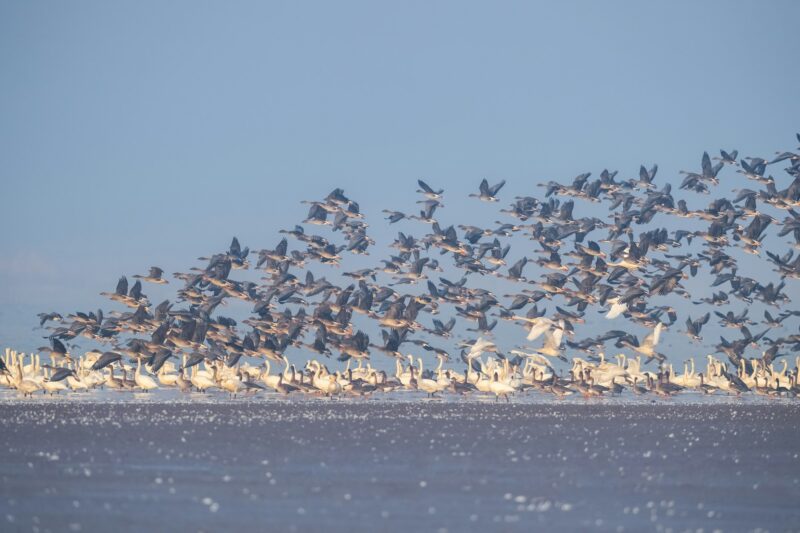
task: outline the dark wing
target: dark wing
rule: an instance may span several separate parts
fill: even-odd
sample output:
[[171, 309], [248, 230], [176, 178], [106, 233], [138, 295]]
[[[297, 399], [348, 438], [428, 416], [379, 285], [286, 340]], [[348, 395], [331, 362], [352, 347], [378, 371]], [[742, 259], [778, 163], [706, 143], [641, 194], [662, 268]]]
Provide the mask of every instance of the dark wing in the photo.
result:
[[435, 193], [425, 182], [420, 179], [419, 181], [418, 179], [418, 184], [420, 187], [424, 192], [433, 194]]
[[128, 282], [126, 277], [122, 276], [119, 280], [117, 284], [115, 292], [119, 295], [126, 296], [128, 292]]
[[714, 175], [710, 158], [707, 152], [704, 152], [702, 159], [702, 172], [704, 177], [713, 177]]
[[505, 185], [506, 181], [502, 179], [502, 181], [496, 184], [489, 189], [490, 196], [495, 196], [504, 185]]
[[233, 237], [229, 250], [229, 254], [234, 256], [239, 257], [241, 253], [241, 247], [237, 237]]

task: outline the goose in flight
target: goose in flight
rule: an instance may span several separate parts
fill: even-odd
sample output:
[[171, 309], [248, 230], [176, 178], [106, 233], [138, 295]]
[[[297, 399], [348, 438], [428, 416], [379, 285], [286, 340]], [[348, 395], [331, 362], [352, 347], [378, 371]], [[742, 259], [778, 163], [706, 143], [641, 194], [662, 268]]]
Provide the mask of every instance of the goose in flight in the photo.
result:
[[496, 195], [505, 184], [505, 179], [490, 187], [487, 180], [483, 179], [480, 184], [479, 189], [479, 194], [472, 193], [468, 196], [474, 197], [486, 202], [498, 202]]
[[40, 313], [37, 315], [40, 320], [40, 327], [45, 325], [44, 324], [49, 321], [53, 321], [57, 322], [63, 319], [62, 315], [56, 312], [49, 313]]
[[134, 275], [131, 277], [152, 283], [159, 284], [166, 284], [169, 282], [162, 277], [164, 270], [156, 266], [151, 266], [147, 275]]
[[[248, 269], [248, 252], [234, 236], [230, 246], [206, 258], [208, 265], [191, 267], [189, 274], [174, 274], [185, 285], [177, 291], [178, 303], [166, 302], [152, 310], [142, 291], [142, 282], [165, 283], [162, 269], [153, 266], [148, 274], [120, 279], [110, 298], [137, 311], [65, 314], [59, 324], [55, 313], [40, 315], [41, 326], [49, 331], [52, 376], [58, 377], [58, 363], [67, 357], [66, 342], [81, 338], [112, 345], [101, 355], [85, 356], [75, 369], [85, 387], [92, 387], [92, 374], [110, 373], [115, 362], [124, 370], [123, 356], [141, 361], [140, 376], [154, 375], [163, 386], [172, 386], [158, 370], [172, 354], [188, 357], [180, 372], [205, 360], [215, 371], [212, 388], [248, 389], [246, 374], [229, 371], [265, 359], [282, 360], [285, 353], [302, 346], [320, 355], [338, 354], [343, 361], [366, 359], [374, 348], [396, 358], [405, 342], [440, 355], [447, 352], [419, 336], [436, 335], [444, 343], [470, 330], [488, 336], [498, 318], [523, 324], [528, 340], [544, 339], [536, 358], [564, 358], [562, 344], [591, 355], [604, 351], [606, 342], [623, 346], [649, 360], [665, 358], [656, 351], [662, 330], [678, 321], [676, 310], [654, 300], [682, 297], [704, 307], [693, 319], [683, 307], [681, 332], [698, 342], [715, 305], [722, 326], [740, 329], [744, 337], [712, 347], [739, 367], [756, 368], [744, 350], [758, 347], [765, 363], [800, 346], [795, 314], [786, 310], [800, 278], [800, 237], [800, 157], [782, 150], [772, 161], [720, 150], [721, 159], [703, 155], [700, 171], [687, 173], [683, 190], [666, 182], [659, 191], [654, 186], [658, 166], [642, 167], [634, 179], [616, 180], [617, 172], [604, 170], [594, 182], [589, 173], [579, 174], [570, 185], [549, 182], [543, 198], [516, 197], [510, 209], [499, 210], [510, 217], [481, 225], [441, 225], [434, 216], [440, 213], [443, 191], [417, 180], [421, 215], [412, 217], [401, 211], [384, 211], [391, 223], [405, 220], [423, 235], [399, 234], [389, 255], [373, 263], [364, 258], [335, 279], [350, 278], [359, 286], [339, 286], [311, 268], [345, 265], [348, 257], [376, 250], [359, 205], [338, 188], [321, 200], [308, 202], [307, 226], [281, 231], [286, 237], [272, 250], [259, 250], [257, 267], [264, 279], [236, 280], [237, 270]], [[618, 329], [573, 342], [562, 337], [584, 322], [606, 323], [599, 315], [618, 320], [622, 316], [648, 329], [644, 340]], [[709, 192], [726, 172], [735, 180], [757, 184], [734, 190], [733, 202], [721, 194], [704, 208], [689, 209], [682, 191]], [[472, 364], [485, 352], [503, 353], [504, 345], [480, 338], [462, 344]], [[346, 390], [367, 376], [360, 371], [338, 376], [326, 370], [316, 380], [335, 391], [331, 379]], [[249, 302], [252, 315], [241, 321], [251, 332], [219, 313], [233, 299]], [[782, 331], [767, 338], [767, 332], [749, 332], [748, 308], [761, 317], [763, 304], [779, 309], [764, 313], [765, 325]], [[471, 197], [495, 203], [505, 181], [492, 186], [484, 179]], [[506, 306], [493, 296], [495, 277], [515, 286], [505, 297], [514, 299]], [[573, 378], [594, 385], [613, 385], [599, 368]], [[576, 199], [605, 203], [610, 216], [589, 216]], [[414, 376], [418, 387], [428, 379], [450, 386], [452, 376], [423, 374], [421, 366]], [[657, 217], [685, 221], [686, 227], [645, 228]], [[489, 392], [496, 367], [493, 362], [475, 383]], [[302, 374], [296, 379], [285, 372], [283, 387], [309, 388]], [[499, 370], [499, 382], [516, 383], [519, 368]], [[789, 180], [768, 176], [779, 162], [785, 163]], [[742, 272], [760, 260], [762, 269], [749, 278]], [[539, 301], [551, 300], [558, 313], [548, 314]], [[710, 285], [694, 277], [702, 270], [711, 275]], [[761, 211], [783, 209], [782, 221]], [[747, 303], [743, 311], [730, 309], [737, 299]], [[669, 252], [680, 246], [690, 249], [678, 256]], [[743, 253], [753, 257], [737, 271]], [[519, 367], [499, 354], [502, 366]], [[722, 373], [707, 372], [707, 381], [717, 380]], [[372, 345], [379, 325], [383, 342]], [[523, 249], [514, 243], [519, 239], [530, 241]], [[300, 249], [289, 250], [289, 242], [299, 243]], [[605, 240], [597, 236], [598, 231], [609, 231]], [[11, 373], [18, 365], [6, 359]]]
[[420, 188], [416, 191], [423, 194], [426, 197], [431, 200], [441, 200], [444, 190], [440, 189], [437, 191], [431, 188], [430, 186], [420, 179], [419, 178], [418, 183]]
[[707, 312], [706, 314], [696, 320], [692, 320], [689, 316], [686, 321], [687, 330], [686, 332], [689, 337], [696, 341], [702, 341], [702, 337], [700, 336], [700, 332], [702, 328], [708, 321], [710, 317], [710, 313]]

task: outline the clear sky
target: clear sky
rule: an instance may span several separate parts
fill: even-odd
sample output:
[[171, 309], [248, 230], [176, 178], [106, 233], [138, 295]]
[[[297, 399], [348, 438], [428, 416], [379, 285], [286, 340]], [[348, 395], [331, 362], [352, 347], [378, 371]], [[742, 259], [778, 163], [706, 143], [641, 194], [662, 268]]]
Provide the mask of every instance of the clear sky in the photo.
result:
[[224, 250], [234, 234], [253, 249], [275, 246], [278, 229], [291, 226], [306, 215], [300, 199], [320, 198], [339, 185], [371, 216], [371, 236], [390, 241], [398, 228], [378, 223], [380, 208], [413, 210], [417, 177], [446, 189], [444, 222], [468, 222], [478, 208], [487, 224], [498, 217], [466, 198], [483, 177], [508, 180], [501, 206], [519, 194], [543, 194], [534, 184], [551, 179], [568, 180], [580, 172], [619, 169], [624, 176], [635, 176], [641, 163], [661, 165], [658, 182], [677, 181], [679, 169], [698, 169], [701, 152], [738, 148], [745, 155], [770, 156], [774, 150], [793, 148], [800, 123], [799, 2], [318, 2], [0, 2], [0, 222], [0, 345], [36, 346], [35, 313], [43, 310], [76, 311], [111, 306], [97, 294], [113, 288], [120, 274], [144, 273], [150, 264], [184, 272], [199, 256]]

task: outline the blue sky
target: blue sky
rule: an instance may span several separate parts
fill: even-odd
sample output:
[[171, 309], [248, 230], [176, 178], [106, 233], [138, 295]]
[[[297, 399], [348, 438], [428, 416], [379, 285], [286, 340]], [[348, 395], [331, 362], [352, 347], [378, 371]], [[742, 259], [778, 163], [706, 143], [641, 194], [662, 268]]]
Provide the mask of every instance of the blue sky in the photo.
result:
[[800, 43], [798, 2], [402, 2], [237, 2], [81, 2], [4, 2], [0, 6], [0, 196], [5, 200], [0, 215], [0, 345], [35, 344], [35, 312], [110, 307], [97, 293], [112, 289], [121, 274], [143, 273], [152, 263], [172, 272], [195, 265], [194, 258], [224, 249], [234, 234], [253, 249], [275, 245], [279, 230], [304, 218], [303, 198], [320, 198], [339, 185], [370, 215], [372, 236], [387, 243], [399, 228], [378, 223], [381, 208], [413, 210], [417, 177], [447, 190], [443, 222], [494, 221], [494, 212], [465, 198], [483, 177], [507, 180], [502, 206], [517, 194], [541, 194], [535, 183], [610, 168], [632, 177], [641, 163], [661, 165], [657, 182], [679, 181], [678, 169], [698, 169], [701, 152], [737, 148], [745, 155], [769, 155], [775, 150], [793, 148], [800, 123], [800, 74], [795, 65]]

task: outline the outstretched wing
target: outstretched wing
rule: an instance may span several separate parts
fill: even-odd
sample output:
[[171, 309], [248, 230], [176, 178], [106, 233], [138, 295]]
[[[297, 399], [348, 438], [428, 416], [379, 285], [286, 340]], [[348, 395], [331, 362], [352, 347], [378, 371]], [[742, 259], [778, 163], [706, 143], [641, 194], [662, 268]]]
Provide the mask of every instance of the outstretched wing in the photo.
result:
[[533, 323], [527, 336], [527, 340], [531, 341], [536, 339], [551, 328], [553, 324], [551, 320], [545, 317], [541, 317], [536, 319]]
[[652, 336], [652, 346], [654, 347], [658, 344], [662, 327], [663, 327], [663, 323], [659, 322], [655, 327]]
[[489, 195], [491, 196], [495, 196], [504, 185], [505, 185], [506, 181], [502, 179], [502, 181], [489, 188]]
[[710, 158], [707, 152], [704, 152], [702, 159], [702, 172], [704, 177], [713, 177], [714, 175]]

